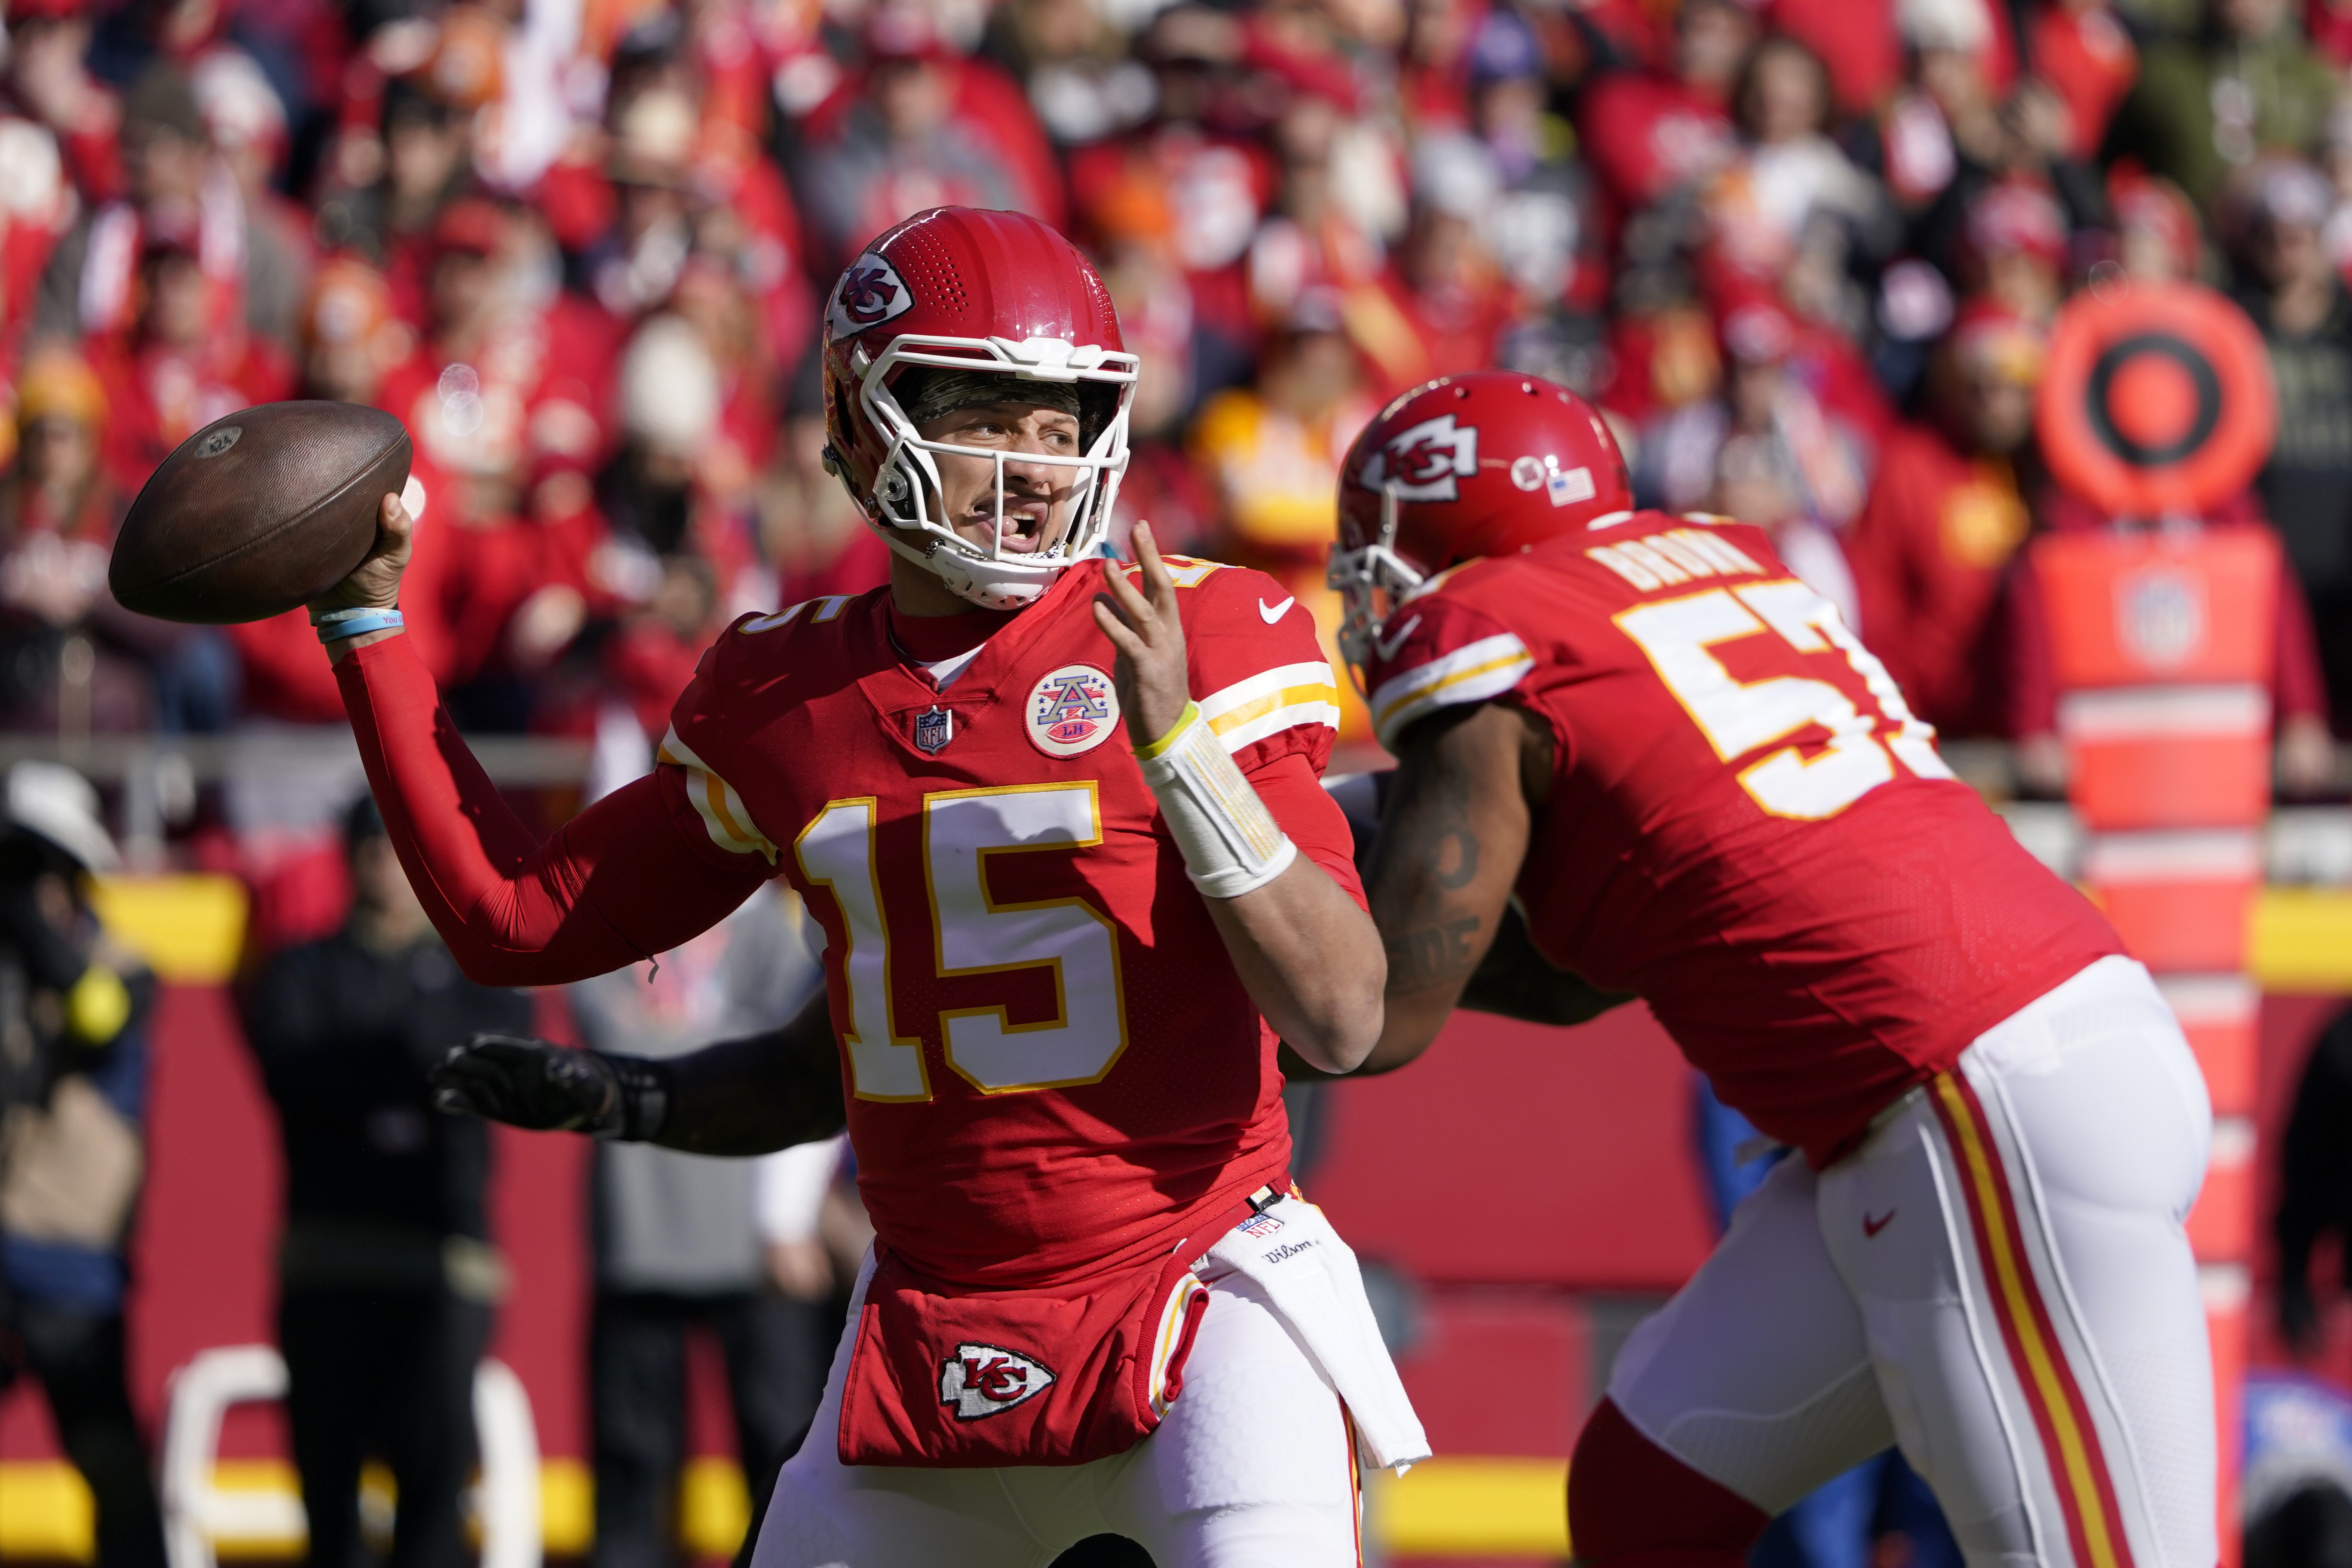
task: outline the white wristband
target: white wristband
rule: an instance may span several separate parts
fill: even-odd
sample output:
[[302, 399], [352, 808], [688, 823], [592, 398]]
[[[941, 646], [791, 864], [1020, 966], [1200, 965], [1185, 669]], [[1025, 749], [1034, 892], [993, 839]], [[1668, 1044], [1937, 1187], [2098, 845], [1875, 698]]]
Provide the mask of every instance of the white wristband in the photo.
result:
[[1171, 836], [1185, 858], [1191, 880], [1205, 897], [1228, 900], [1266, 885], [1290, 866], [1297, 852], [1200, 714], [1197, 705], [1189, 703], [1173, 730], [1135, 752], [1143, 777], [1157, 797]]

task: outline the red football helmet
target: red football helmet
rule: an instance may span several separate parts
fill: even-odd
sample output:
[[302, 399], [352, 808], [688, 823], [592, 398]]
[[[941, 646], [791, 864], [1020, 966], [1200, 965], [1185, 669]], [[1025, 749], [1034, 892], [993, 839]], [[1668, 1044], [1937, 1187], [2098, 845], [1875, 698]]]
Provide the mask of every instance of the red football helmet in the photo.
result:
[[[917, 215], [879, 236], [849, 266], [832, 292], [824, 318], [824, 363], [828, 462], [890, 549], [937, 574], [952, 592], [989, 609], [1016, 608], [1041, 595], [1066, 566], [1100, 548], [1128, 457], [1127, 427], [1139, 360], [1125, 350], [1111, 299], [1092, 264], [1045, 223], [1018, 213], [943, 206]], [[1076, 399], [1082, 457], [1040, 456], [924, 440], [898, 395], [910, 374], [939, 370], [988, 374]], [[1079, 469], [1067, 531], [1057, 546], [1034, 560], [1003, 551], [1005, 460]], [[1000, 532], [987, 546], [970, 542], [936, 516], [940, 492], [935, 453], [975, 457], [994, 462]]]
[[1344, 461], [1339, 486], [1339, 540], [1329, 563], [1328, 582], [1347, 601], [1340, 647], [1351, 665], [1363, 665], [1387, 616], [1438, 573], [1465, 560], [1517, 552], [1570, 531], [1630, 515], [1633, 502], [1623, 458], [1600, 413], [1580, 398], [1543, 378], [1517, 373], [1487, 371], [1441, 378], [1398, 397], [1357, 437]]

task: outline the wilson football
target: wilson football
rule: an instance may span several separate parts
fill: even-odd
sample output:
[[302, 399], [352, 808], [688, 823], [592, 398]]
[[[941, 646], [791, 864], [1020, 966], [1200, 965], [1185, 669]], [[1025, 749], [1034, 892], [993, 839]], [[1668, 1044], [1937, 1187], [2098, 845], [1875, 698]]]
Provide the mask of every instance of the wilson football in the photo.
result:
[[412, 441], [398, 417], [373, 407], [325, 400], [259, 405], [226, 416], [193, 434], [164, 460], [142, 487], [119, 531], [109, 570], [115, 599], [134, 612], [180, 623], [223, 624], [268, 619], [319, 596], [356, 568], [373, 545], [381, 498], [404, 489], [413, 457]]

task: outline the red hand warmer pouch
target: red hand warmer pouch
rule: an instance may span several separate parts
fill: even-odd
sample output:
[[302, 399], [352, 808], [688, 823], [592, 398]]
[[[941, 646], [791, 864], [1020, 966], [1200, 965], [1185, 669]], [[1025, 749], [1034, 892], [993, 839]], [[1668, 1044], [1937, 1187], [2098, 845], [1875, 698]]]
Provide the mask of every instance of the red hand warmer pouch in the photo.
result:
[[1124, 1452], [1152, 1431], [1181, 1392], [1182, 1370], [1209, 1297], [1189, 1268], [1197, 1250], [1181, 1247], [1169, 1259], [1076, 1285], [1013, 1290], [973, 1290], [925, 1279], [886, 1247], [878, 1247], [844, 1387], [837, 1451], [844, 1465], [949, 1468], [1082, 1464]]

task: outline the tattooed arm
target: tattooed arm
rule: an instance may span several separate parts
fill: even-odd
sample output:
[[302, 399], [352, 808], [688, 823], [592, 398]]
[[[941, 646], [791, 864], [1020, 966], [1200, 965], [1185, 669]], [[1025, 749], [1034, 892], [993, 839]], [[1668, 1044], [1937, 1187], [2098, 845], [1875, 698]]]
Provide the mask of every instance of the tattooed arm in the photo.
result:
[[1442, 710], [1411, 728], [1402, 738], [1400, 766], [1389, 789], [1367, 879], [1367, 893], [1389, 957], [1384, 1030], [1362, 1070], [1389, 1071], [1415, 1058], [1433, 1039], [1495, 944], [1529, 841], [1533, 810], [1549, 789], [1551, 740], [1539, 722], [1517, 709], [1490, 703]]

